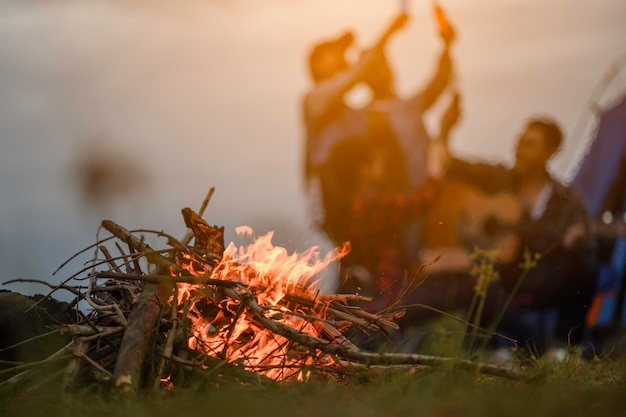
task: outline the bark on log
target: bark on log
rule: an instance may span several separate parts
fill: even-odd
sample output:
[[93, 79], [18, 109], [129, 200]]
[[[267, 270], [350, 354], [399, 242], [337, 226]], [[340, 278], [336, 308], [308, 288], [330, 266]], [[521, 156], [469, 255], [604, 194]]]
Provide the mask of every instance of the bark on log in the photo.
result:
[[[129, 315], [128, 322], [119, 351], [114, 370], [113, 385], [114, 390], [120, 393], [129, 394], [136, 393], [142, 385], [142, 371], [148, 349], [152, 346], [159, 319], [162, 313], [162, 306], [166, 297], [171, 292], [172, 284], [156, 283], [147, 282], [144, 287], [137, 305]], [[156, 274], [162, 274], [168, 272], [182, 273], [181, 269], [164, 257], [157, 253], [148, 245], [139, 240], [124, 228], [109, 220], [102, 220], [102, 226], [111, 233], [139, 251], [149, 253], [146, 257], [148, 261], [158, 266]]]

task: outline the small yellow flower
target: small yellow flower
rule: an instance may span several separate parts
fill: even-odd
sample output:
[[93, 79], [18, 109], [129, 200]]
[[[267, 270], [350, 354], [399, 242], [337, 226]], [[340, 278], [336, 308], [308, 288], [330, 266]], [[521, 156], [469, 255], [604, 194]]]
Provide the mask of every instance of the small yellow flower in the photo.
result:
[[486, 294], [488, 286], [493, 282], [499, 279], [499, 274], [495, 267], [498, 258], [498, 254], [496, 250], [488, 250], [475, 247], [471, 256], [472, 264], [470, 272], [472, 276], [477, 278], [477, 281], [474, 290], [477, 295], [484, 297]]
[[523, 261], [519, 264], [519, 268], [526, 272], [536, 267], [541, 259], [542, 257], [540, 253], [531, 253], [526, 246], [523, 253]]

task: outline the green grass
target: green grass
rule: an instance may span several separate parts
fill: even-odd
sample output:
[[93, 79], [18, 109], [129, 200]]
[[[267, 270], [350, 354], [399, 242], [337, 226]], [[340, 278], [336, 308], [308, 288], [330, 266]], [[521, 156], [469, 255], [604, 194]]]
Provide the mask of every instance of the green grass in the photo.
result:
[[545, 369], [544, 377], [530, 382], [511, 381], [453, 369], [421, 369], [412, 373], [383, 371], [369, 374], [369, 378], [356, 378], [346, 384], [319, 381], [286, 385], [258, 386], [242, 386], [225, 381], [209, 383], [201, 387], [148, 394], [136, 399], [123, 401], [113, 397], [105, 391], [66, 395], [64, 402], [54, 388], [22, 395], [6, 396], [0, 399], [0, 415], [5, 416], [131, 416], [135, 417], [184, 416], [312, 416], [336, 415], [344, 417], [397, 416], [626, 416], [626, 359], [612, 360], [607, 358], [583, 362], [567, 361]]
[[[556, 363], [534, 358], [520, 350], [518, 354], [519, 364], [534, 377], [528, 381], [514, 381], [448, 366], [405, 370], [377, 367], [353, 375], [349, 382], [339, 383], [326, 380], [313, 380], [306, 383], [243, 385], [229, 378], [212, 377], [194, 381], [193, 388], [175, 388], [171, 391], [146, 392], [131, 399], [112, 395], [105, 386], [89, 386], [62, 393], [57, 385], [0, 395], [0, 417], [60, 416], [169, 417], [222, 416], [277, 417], [292, 416], [307, 417], [336, 416], [348, 417], [391, 416], [463, 417], [518, 416], [522, 417], [561, 416], [626, 416], [626, 354], [615, 357], [597, 357], [588, 361], [572, 358]], [[455, 320], [444, 317], [432, 322], [420, 347], [421, 353], [462, 358], [469, 354], [461, 346], [469, 328]], [[472, 345], [481, 347], [473, 351], [477, 360], [485, 360], [489, 353], [475, 331], [471, 337]]]

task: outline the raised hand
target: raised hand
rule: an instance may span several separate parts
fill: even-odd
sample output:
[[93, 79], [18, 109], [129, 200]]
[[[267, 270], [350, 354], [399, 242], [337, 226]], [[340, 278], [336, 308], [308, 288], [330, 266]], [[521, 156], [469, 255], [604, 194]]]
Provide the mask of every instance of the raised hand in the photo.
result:
[[402, 14], [397, 15], [383, 34], [377, 43], [376, 42], [375, 48], [383, 48], [392, 35], [396, 32], [405, 27], [409, 19], [408, 14], [404, 13], [400, 13]]
[[453, 25], [450, 22], [446, 14], [442, 8], [435, 2], [434, 9], [435, 17], [437, 24], [440, 36], [446, 45], [446, 46], [450, 46], [456, 38], [456, 32]]

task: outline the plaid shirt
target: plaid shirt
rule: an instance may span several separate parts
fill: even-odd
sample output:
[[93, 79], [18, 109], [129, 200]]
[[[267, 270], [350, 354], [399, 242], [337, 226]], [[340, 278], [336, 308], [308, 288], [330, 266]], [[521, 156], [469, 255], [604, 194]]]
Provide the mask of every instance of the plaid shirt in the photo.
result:
[[374, 190], [363, 191], [354, 196], [351, 202], [349, 212], [346, 217], [352, 250], [345, 260], [344, 265], [362, 265], [372, 274], [375, 294], [378, 299], [377, 304], [381, 307], [395, 300], [402, 280], [408, 268], [406, 257], [407, 247], [407, 224], [423, 216], [437, 196], [440, 186], [440, 181], [430, 178], [423, 186], [407, 192], [378, 192]]

